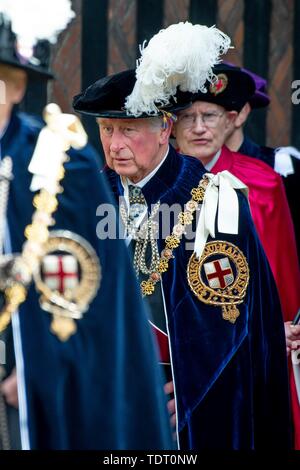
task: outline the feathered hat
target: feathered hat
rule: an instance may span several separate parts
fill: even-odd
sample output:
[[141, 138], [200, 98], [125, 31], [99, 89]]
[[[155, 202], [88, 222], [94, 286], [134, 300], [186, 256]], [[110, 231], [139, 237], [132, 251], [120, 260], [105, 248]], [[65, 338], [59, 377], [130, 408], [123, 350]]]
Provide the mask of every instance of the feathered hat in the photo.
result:
[[71, 0], [52, 0], [49, 2], [38, 0], [0, 0], [0, 63], [10, 65], [24, 70], [30, 73], [37, 73], [48, 78], [53, 78], [53, 74], [48, 70], [50, 51], [50, 45], [55, 43], [60, 32], [63, 31], [69, 22], [75, 15], [71, 8]]
[[102, 117], [116, 117], [120, 118], [137, 117], [148, 117], [162, 114], [166, 111], [172, 112], [181, 109], [190, 103], [188, 92], [205, 91], [205, 83], [215, 81], [213, 66], [220, 61], [220, 55], [226, 53], [230, 46], [230, 38], [215, 27], [208, 27], [200, 25], [194, 25], [188, 22], [180, 22], [160, 31], [158, 34], [154, 35], [147, 46], [143, 45], [141, 49], [141, 56], [137, 63], [136, 70], [129, 70], [100, 79], [74, 98], [73, 105], [76, 111]]

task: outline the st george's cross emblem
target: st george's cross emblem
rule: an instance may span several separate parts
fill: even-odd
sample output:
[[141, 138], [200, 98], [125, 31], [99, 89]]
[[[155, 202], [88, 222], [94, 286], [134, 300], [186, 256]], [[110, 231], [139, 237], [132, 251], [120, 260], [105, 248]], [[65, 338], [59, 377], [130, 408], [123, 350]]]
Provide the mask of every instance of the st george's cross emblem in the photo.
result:
[[217, 79], [215, 82], [211, 83], [209, 89], [210, 93], [214, 95], [215, 96], [222, 92], [226, 89], [228, 82], [228, 77], [224, 74], [222, 73], [217, 75]]
[[49, 288], [57, 291], [61, 294], [65, 294], [65, 291], [74, 289], [78, 286], [79, 280], [79, 272], [78, 263], [75, 257], [71, 255], [48, 255], [43, 258], [42, 263], [42, 270], [44, 281]]
[[233, 271], [232, 271], [228, 257], [220, 258], [208, 263], [204, 263], [204, 268], [208, 283], [211, 288], [219, 288], [223, 289], [233, 283], [234, 279]]
[[237, 306], [243, 303], [246, 294], [249, 281], [249, 269], [246, 258], [240, 249], [233, 244], [226, 241], [214, 241], [206, 243], [201, 259], [196, 258], [195, 252], [191, 257], [188, 264], [187, 273], [188, 284], [193, 292], [201, 302], [216, 307], [221, 307], [223, 319], [235, 324], [240, 313]]
[[101, 278], [101, 268], [100, 261], [94, 249], [87, 241], [77, 234], [64, 230], [49, 232], [49, 239], [43, 246], [43, 255], [40, 268], [34, 274], [34, 278], [37, 290], [41, 294], [40, 301], [41, 308], [52, 315], [51, 330], [61, 341], [65, 341], [78, 330], [76, 321], [82, 319], [84, 315], [87, 311], [91, 302], [95, 297], [100, 286]]

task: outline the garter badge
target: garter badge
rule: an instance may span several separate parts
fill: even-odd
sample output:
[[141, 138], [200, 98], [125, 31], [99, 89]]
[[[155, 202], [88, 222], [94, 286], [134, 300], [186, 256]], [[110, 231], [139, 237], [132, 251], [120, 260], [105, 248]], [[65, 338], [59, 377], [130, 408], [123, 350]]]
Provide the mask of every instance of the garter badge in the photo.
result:
[[41, 264], [38, 270], [34, 275], [37, 290], [41, 293], [40, 302], [42, 309], [52, 314], [51, 331], [58, 336], [61, 341], [66, 341], [77, 329], [76, 320], [81, 319], [95, 296], [100, 285], [101, 277], [101, 268], [97, 254], [89, 243], [84, 239], [78, 235], [68, 231], [61, 230], [50, 232], [48, 240], [43, 247], [44, 251]]
[[216, 82], [211, 83], [209, 87], [209, 92], [215, 96], [222, 92], [226, 89], [228, 83], [228, 79], [226, 75], [222, 73], [217, 75], [217, 79]]
[[240, 249], [233, 244], [225, 241], [214, 241], [207, 243], [200, 259], [198, 259], [194, 253], [191, 257], [188, 264], [187, 273], [188, 282], [191, 289], [201, 302], [217, 307], [221, 307], [223, 319], [227, 320], [234, 324], [240, 313], [237, 306], [243, 302], [249, 281], [249, 269], [246, 258]]

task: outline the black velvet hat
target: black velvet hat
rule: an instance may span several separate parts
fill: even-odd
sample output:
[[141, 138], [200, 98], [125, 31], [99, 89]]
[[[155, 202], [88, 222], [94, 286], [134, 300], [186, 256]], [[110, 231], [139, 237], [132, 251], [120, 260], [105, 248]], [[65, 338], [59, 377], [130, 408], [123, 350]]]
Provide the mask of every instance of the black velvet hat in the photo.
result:
[[[73, 98], [73, 106], [76, 112], [91, 115], [98, 117], [123, 118], [133, 118], [133, 116], [127, 112], [124, 107], [126, 98], [131, 94], [136, 81], [135, 69], [130, 69], [113, 75], [102, 78], [90, 86], [84, 91]], [[171, 98], [169, 105], [160, 106], [162, 110], [157, 115], [163, 114], [163, 111], [170, 112], [174, 112], [183, 109], [191, 104], [191, 94], [187, 93], [183, 93], [178, 90], [176, 96], [176, 100]], [[144, 118], [155, 116], [144, 113], [137, 117]]]
[[253, 95], [249, 101], [251, 108], [260, 108], [268, 106], [270, 102], [270, 99], [267, 92], [267, 82], [265, 79], [258, 75], [253, 72], [249, 71], [248, 69], [242, 68], [243, 71], [250, 75], [253, 79], [255, 83], [256, 87], [254, 95]]
[[[250, 103], [251, 108], [260, 108], [268, 106], [270, 102], [269, 96], [267, 92], [267, 83], [266, 79], [247, 69], [243, 67], [239, 69], [248, 74], [254, 80], [255, 84], [255, 91], [253, 95], [249, 100], [249, 105]], [[223, 63], [233, 68], [237, 68], [233, 63], [223, 61]]]
[[241, 69], [237, 67], [230, 66], [225, 64], [218, 64], [213, 69], [213, 71], [217, 77], [217, 81], [213, 84], [207, 83], [207, 93], [199, 92], [192, 95], [192, 101], [204, 101], [213, 103], [223, 107], [228, 111], [234, 110], [239, 112], [243, 107], [251, 98], [255, 91], [255, 83], [252, 77]]
[[53, 74], [49, 71], [50, 45], [48, 40], [39, 40], [34, 47], [32, 57], [28, 58], [23, 57], [18, 51], [16, 35], [12, 31], [10, 22], [4, 19], [2, 14], [0, 14], [0, 63], [12, 66], [24, 70], [30, 74], [39, 75], [49, 79], [54, 78]]

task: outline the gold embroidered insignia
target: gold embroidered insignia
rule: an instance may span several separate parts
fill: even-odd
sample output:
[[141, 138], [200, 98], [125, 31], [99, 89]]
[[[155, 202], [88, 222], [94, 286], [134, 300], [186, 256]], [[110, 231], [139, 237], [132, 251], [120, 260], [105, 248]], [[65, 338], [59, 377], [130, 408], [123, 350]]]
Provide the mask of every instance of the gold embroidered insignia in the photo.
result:
[[97, 254], [89, 243], [84, 239], [78, 235], [68, 231], [61, 230], [50, 232], [48, 240], [44, 246], [44, 251], [40, 267], [34, 275], [37, 290], [42, 294], [40, 298], [41, 308], [53, 315], [51, 326], [51, 331], [58, 336], [61, 341], [67, 341], [70, 336], [76, 332], [77, 326], [75, 320], [81, 319], [95, 296], [100, 286], [101, 276], [101, 267]]
[[234, 324], [240, 313], [237, 306], [243, 302], [249, 281], [249, 269], [247, 261], [241, 250], [233, 244], [225, 241], [215, 241], [207, 243], [200, 259], [198, 259], [194, 253], [190, 258], [187, 270], [187, 276], [189, 285], [192, 291], [200, 301], [210, 305], [222, 307], [222, 317]]
[[209, 89], [210, 93], [211, 93], [215, 96], [222, 92], [226, 89], [228, 82], [228, 77], [224, 74], [222, 73], [217, 75], [217, 78], [216, 82], [211, 83]]

